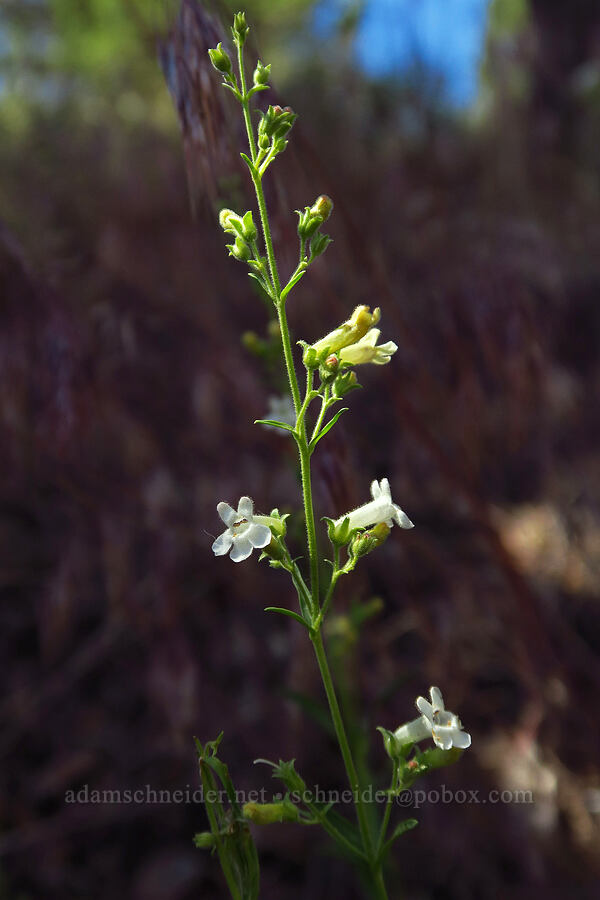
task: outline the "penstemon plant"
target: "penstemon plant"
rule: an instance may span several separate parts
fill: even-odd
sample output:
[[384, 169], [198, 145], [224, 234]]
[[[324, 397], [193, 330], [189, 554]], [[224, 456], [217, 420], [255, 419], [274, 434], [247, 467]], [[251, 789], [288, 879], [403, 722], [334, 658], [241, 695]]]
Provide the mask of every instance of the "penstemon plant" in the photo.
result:
[[[249, 826], [289, 822], [322, 826], [344, 855], [357, 865], [369, 897], [388, 898], [384, 877], [385, 860], [394, 841], [418, 823], [412, 818], [391, 826], [394, 799], [429, 771], [453, 763], [472, 742], [456, 715], [445, 709], [440, 689], [432, 686], [429, 699], [417, 698], [418, 717], [393, 730], [379, 728], [391, 766], [389, 789], [377, 791], [360, 781], [323, 641], [323, 625], [331, 608], [338, 581], [352, 572], [362, 558], [385, 542], [394, 524], [405, 530], [414, 526], [404, 511], [393, 502], [388, 478], [371, 482], [371, 500], [335, 519], [324, 516], [332, 557], [324, 561], [319, 556], [311, 480], [311, 457], [347, 407], [338, 408], [344, 397], [358, 385], [354, 367], [370, 363], [381, 366], [390, 362], [398, 347], [391, 341], [378, 344], [380, 310], [359, 305], [344, 323], [313, 343], [299, 341], [306, 378], [304, 393], [300, 390], [285, 307], [292, 291], [316, 258], [323, 254], [332, 240], [321, 230], [334, 206], [326, 195], [298, 212], [299, 261], [285, 284], [280, 279], [263, 188], [264, 177], [277, 156], [285, 150], [296, 116], [289, 107], [271, 106], [262, 113], [255, 133], [251, 116], [252, 96], [269, 88], [270, 67], [258, 61], [248, 88], [244, 62], [244, 46], [249, 29], [243, 12], [235, 15], [231, 34], [237, 53], [237, 73], [222, 43], [208, 52], [213, 65], [242, 108], [250, 153], [241, 153], [255, 190], [260, 223], [260, 236], [251, 210], [240, 215], [229, 209], [220, 210], [220, 225], [230, 238], [229, 254], [244, 264], [275, 307], [293, 409], [293, 423], [264, 418], [257, 423], [287, 431], [294, 439], [299, 456], [308, 558], [307, 572], [302, 570], [286, 545], [286, 516], [273, 509], [269, 515], [256, 515], [252, 498], [243, 495], [235, 509], [223, 500], [216, 509], [226, 529], [211, 545], [216, 556], [229, 555], [235, 564], [247, 559], [256, 548], [272, 567], [288, 572], [297, 595], [298, 609], [271, 607], [266, 609], [290, 617], [304, 629], [313, 646], [355, 808], [354, 823], [310, 791], [293, 761], [265, 762], [287, 790], [283, 798], [271, 803], [240, 803], [227, 768], [219, 757], [220, 738], [197, 747], [210, 831], [196, 835], [197, 846], [216, 851], [232, 898], [250, 900], [259, 896], [259, 860]], [[326, 585], [319, 582], [323, 561], [332, 569]], [[378, 818], [365, 806], [375, 799], [383, 811]], [[435, 746], [421, 751], [418, 743], [431, 739]]]

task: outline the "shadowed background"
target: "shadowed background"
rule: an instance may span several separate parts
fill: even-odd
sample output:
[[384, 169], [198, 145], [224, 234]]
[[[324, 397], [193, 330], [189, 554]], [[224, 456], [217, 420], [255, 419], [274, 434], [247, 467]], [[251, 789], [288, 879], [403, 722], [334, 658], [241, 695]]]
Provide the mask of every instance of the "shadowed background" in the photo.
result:
[[[414, 3], [246, 2], [254, 51], [273, 64], [275, 95], [299, 114], [288, 149], [267, 177], [281, 270], [291, 272], [297, 252], [295, 210], [325, 191], [336, 203], [327, 229], [336, 241], [295, 290], [288, 307], [294, 337], [314, 341], [347, 317], [357, 303], [382, 306], [382, 338], [400, 345], [390, 366], [357, 371], [366, 390], [349, 395], [349, 411], [314, 456], [316, 515], [338, 515], [366, 499], [372, 478], [390, 477], [394, 498], [417, 525], [410, 533], [394, 529], [387, 543], [341, 583], [329, 640], [347, 708], [371, 743], [368, 759], [379, 785], [387, 781], [386, 759], [374, 726], [394, 727], [412, 716], [414, 697], [437, 683], [474, 738], [458, 767], [430, 776], [419, 789], [531, 790], [533, 804], [426, 804], [417, 814], [421, 825], [397, 843], [390, 874], [391, 896], [447, 899], [597, 897], [600, 799], [600, 596], [599, 344], [600, 340], [600, 11], [593, 1], [498, 0], [459, 4], [428, 1], [419, 20]], [[299, 490], [294, 448], [286, 437], [252, 424], [285, 389], [268, 308], [227, 253], [215, 217], [220, 204], [247, 209], [252, 199], [237, 154], [242, 145], [238, 111], [207, 64], [205, 50], [226, 35], [231, 9], [178, 3], [107, 0], [4, 0], [0, 22], [0, 360], [1, 494], [0, 899], [11, 900], [125, 897], [153, 900], [224, 897], [217, 861], [192, 846], [192, 834], [206, 827], [203, 808], [195, 803], [65, 803], [67, 790], [194, 790], [199, 783], [192, 735], [206, 741], [225, 731], [221, 750], [239, 789], [271, 787], [269, 770], [251, 765], [256, 757], [295, 759], [304, 779], [325, 789], [345, 786], [334, 740], [319, 724], [324, 698], [308, 642], [295, 623], [263, 613], [263, 606], [295, 604], [288, 580], [253, 557], [241, 565], [213, 557], [209, 545], [222, 528], [215, 503], [250, 493], [260, 511], [297, 509]], [[353, 874], [313, 829], [290, 825], [257, 831], [264, 898], [361, 897]], [[359, 637], [348, 614], [354, 602], [380, 598]], [[299, 522], [289, 541], [302, 554]]]

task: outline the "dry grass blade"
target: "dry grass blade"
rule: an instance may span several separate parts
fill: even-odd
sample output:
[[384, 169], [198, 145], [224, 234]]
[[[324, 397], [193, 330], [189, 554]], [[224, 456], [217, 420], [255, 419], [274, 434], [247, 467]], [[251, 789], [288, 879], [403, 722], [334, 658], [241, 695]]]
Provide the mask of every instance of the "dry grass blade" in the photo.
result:
[[236, 129], [231, 124], [234, 118], [227, 114], [227, 106], [230, 101], [225, 92], [216, 85], [207, 51], [221, 42], [228, 43], [221, 24], [195, 0], [182, 0], [178, 16], [170, 33], [159, 45], [159, 55], [162, 68], [177, 110], [183, 137], [185, 160], [192, 209], [195, 215], [202, 202], [214, 203], [218, 193], [219, 181], [238, 166]]

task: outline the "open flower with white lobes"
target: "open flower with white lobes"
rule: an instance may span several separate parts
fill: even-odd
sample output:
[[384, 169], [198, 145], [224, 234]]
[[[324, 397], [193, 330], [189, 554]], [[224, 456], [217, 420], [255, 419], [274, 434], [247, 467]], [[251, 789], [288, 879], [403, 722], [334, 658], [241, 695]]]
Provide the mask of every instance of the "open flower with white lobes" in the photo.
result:
[[266, 547], [271, 541], [272, 533], [265, 521], [269, 521], [269, 517], [253, 516], [253, 502], [251, 498], [244, 496], [239, 501], [237, 512], [226, 502], [220, 501], [217, 506], [217, 512], [227, 528], [213, 543], [212, 549], [216, 556], [224, 555], [230, 551], [230, 558], [235, 562], [243, 561], [251, 555], [253, 549], [260, 549]]
[[380, 329], [376, 328], [371, 328], [360, 340], [349, 346], [342, 348], [339, 353], [340, 362], [352, 365], [358, 365], [368, 363], [372, 363], [376, 365], [383, 365], [389, 363], [393, 354], [397, 351], [398, 347], [393, 341], [389, 341], [384, 344], [377, 345], [380, 333]]
[[421, 714], [419, 718], [400, 727], [393, 733], [399, 745], [414, 743], [431, 737], [436, 745], [443, 750], [449, 750], [454, 747], [463, 750], [471, 746], [471, 736], [463, 730], [462, 724], [457, 715], [445, 709], [442, 694], [438, 687], [432, 686], [430, 690], [431, 703], [422, 696], [417, 698], [416, 703], [417, 708]]
[[360, 528], [365, 528], [382, 522], [391, 528], [394, 522], [401, 528], [409, 529], [415, 526], [399, 506], [393, 503], [388, 478], [383, 478], [379, 483], [375, 479], [371, 485], [372, 500], [338, 518], [333, 524], [334, 529], [338, 529], [348, 518], [348, 531]]

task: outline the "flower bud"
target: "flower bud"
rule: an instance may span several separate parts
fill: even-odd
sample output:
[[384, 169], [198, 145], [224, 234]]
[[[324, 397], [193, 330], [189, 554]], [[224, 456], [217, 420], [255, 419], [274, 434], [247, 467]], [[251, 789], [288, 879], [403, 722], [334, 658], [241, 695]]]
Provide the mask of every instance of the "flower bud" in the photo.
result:
[[357, 558], [364, 556], [371, 552], [385, 542], [391, 531], [390, 527], [382, 521], [372, 528], [356, 535], [353, 539], [350, 545], [349, 550], [350, 555]]
[[313, 214], [309, 207], [306, 207], [304, 212], [296, 211], [299, 216], [298, 231], [299, 238], [309, 239], [316, 231], [319, 228], [323, 221], [320, 215]]
[[241, 217], [229, 208], [223, 208], [219, 214], [219, 222], [223, 230], [227, 233], [236, 236], [243, 234], [243, 222]]
[[321, 364], [319, 368], [319, 374], [322, 384], [328, 384], [337, 376], [339, 369], [339, 358], [334, 354], [330, 354]]
[[263, 804], [259, 803], [249, 802], [244, 805], [242, 810], [244, 816], [255, 824], [266, 825], [281, 822], [293, 822], [298, 821], [299, 815], [298, 810], [290, 800], [284, 800], [283, 802], [277, 803], [267, 803]]
[[331, 214], [334, 205], [332, 200], [326, 195], [320, 195], [314, 203], [310, 210], [311, 215], [316, 216], [320, 216], [323, 222], [327, 220]]
[[216, 842], [214, 835], [210, 832], [203, 832], [197, 833], [194, 837], [194, 843], [197, 848], [202, 849], [211, 849], [215, 846]]
[[332, 390], [334, 396], [340, 398], [344, 396], [352, 390], [360, 387], [356, 375], [354, 371], [346, 371], [338, 374], [334, 382]]
[[331, 237], [325, 234], [316, 234], [312, 240], [310, 248], [311, 250], [311, 257], [314, 259], [321, 255], [327, 248], [332, 241]]
[[263, 115], [258, 127], [258, 136], [265, 135], [269, 138], [280, 139], [284, 138], [287, 133], [291, 128], [297, 116], [293, 112], [290, 107], [283, 108], [278, 105], [272, 106], [271, 104]]
[[222, 49], [222, 44], [220, 41], [216, 48], [208, 50], [208, 54], [213, 67], [222, 74], [232, 76], [232, 66], [231, 61], [226, 51]]
[[273, 138], [273, 150], [275, 154], [279, 154], [285, 151], [288, 145], [288, 141], [283, 139], [283, 138]]
[[241, 236], [237, 236], [234, 245], [227, 245], [231, 256], [240, 261], [247, 262], [251, 257], [251, 250], [247, 244]]
[[303, 363], [305, 367], [310, 370], [313, 370], [318, 367], [317, 354], [313, 347], [306, 345], [303, 354]]
[[239, 12], [235, 14], [232, 30], [233, 40], [240, 47], [244, 45], [249, 29], [246, 20], [244, 12]]
[[258, 60], [257, 65], [253, 74], [253, 82], [254, 86], [258, 86], [267, 84], [270, 76], [271, 68], [271, 64], [264, 66], [260, 60]]

